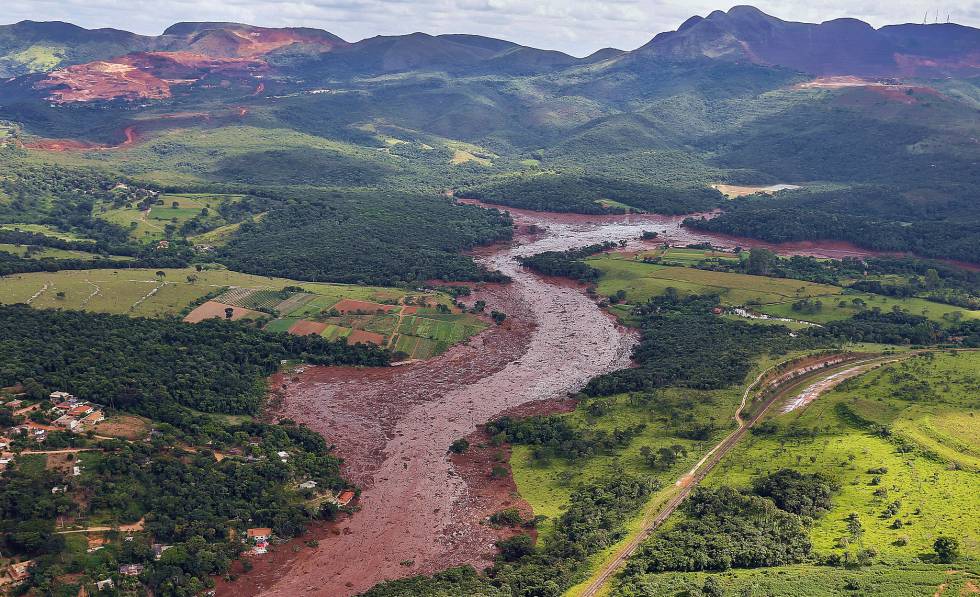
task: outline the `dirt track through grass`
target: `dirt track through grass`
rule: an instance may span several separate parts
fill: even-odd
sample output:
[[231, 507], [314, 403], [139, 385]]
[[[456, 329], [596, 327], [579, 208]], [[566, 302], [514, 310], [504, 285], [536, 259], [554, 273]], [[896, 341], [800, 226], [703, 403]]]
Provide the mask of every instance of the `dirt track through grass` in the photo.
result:
[[785, 386], [771, 395], [747, 422], [741, 417], [748, 404], [748, 397], [758, 385], [777, 365], [759, 374], [743, 393], [742, 401], [734, 415], [739, 427], [728, 435], [711, 450], [686, 474], [675, 483], [677, 493], [671, 496], [667, 502], [647, 515], [652, 517], [645, 521], [635, 536], [615, 552], [614, 556], [592, 575], [591, 579], [582, 591], [575, 593], [576, 597], [597, 597], [612, 578], [647, 538], [660, 527], [710, 472], [738, 443], [745, 433], [763, 417], [775, 403], [784, 398], [788, 392], [798, 387], [807, 380], [819, 377], [824, 378], [836, 375], [845, 367], [851, 368], [855, 361], [849, 361], [845, 364], [831, 367], [830, 371], [822, 370], [792, 377], [785, 382]]

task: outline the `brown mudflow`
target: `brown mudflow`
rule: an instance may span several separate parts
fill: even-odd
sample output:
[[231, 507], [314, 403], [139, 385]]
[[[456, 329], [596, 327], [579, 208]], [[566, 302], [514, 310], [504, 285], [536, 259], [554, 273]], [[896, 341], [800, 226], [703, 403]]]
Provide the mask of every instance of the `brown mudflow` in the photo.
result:
[[[306, 424], [323, 434], [345, 460], [344, 473], [362, 488], [359, 513], [333, 527], [317, 527], [319, 546], [267, 559], [255, 558], [255, 570], [231, 585], [221, 585], [222, 593], [281, 595], [313, 594], [337, 596], [360, 593], [380, 581], [439, 570], [466, 562], [482, 569], [494, 552], [495, 531], [477, 521], [486, 514], [446, 454], [450, 442], [473, 433], [477, 426], [520, 404], [559, 397], [576, 390], [595, 375], [628, 366], [635, 335], [619, 327], [576, 286], [538, 277], [522, 269], [514, 258], [549, 250], [565, 250], [607, 240], [636, 239], [644, 229], [660, 232], [659, 241], [733, 243], [680, 228], [681, 218], [654, 216], [575, 216], [510, 210], [523, 231], [532, 224], [544, 230], [534, 236], [522, 235], [516, 245], [484, 249], [477, 260], [514, 278], [511, 285], [483, 285], [469, 300], [484, 299], [489, 307], [507, 313], [507, 321], [436, 358], [399, 367], [379, 369], [312, 368], [273, 378], [273, 394], [281, 403], [278, 414]], [[641, 248], [640, 241], [631, 241], [630, 248]]]

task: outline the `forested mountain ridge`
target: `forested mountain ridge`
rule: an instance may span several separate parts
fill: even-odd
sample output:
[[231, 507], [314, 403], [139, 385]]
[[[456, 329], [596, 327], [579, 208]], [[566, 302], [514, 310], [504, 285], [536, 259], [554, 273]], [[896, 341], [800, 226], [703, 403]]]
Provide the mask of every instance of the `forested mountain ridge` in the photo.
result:
[[[979, 30], [954, 24], [896, 25], [877, 29], [857, 21], [840, 19], [819, 24], [791, 23], [743, 6], [694, 18], [633, 51], [603, 50], [583, 59], [482, 36], [413, 34], [375, 37], [351, 43], [325, 31], [300, 28], [273, 29], [230, 23], [178, 23], [156, 38], [105, 30], [88, 31], [65, 24], [21, 23], [0, 29], [0, 54], [9, 74], [29, 73], [0, 83], [0, 111], [7, 147], [25, 151], [25, 161], [58, 162], [124, 173], [139, 182], [164, 182], [172, 188], [212, 188], [216, 185], [324, 186], [358, 192], [371, 189], [432, 195], [446, 191], [514, 207], [586, 213], [644, 210], [673, 214], [721, 210], [725, 213], [708, 223], [691, 221], [689, 225], [774, 241], [844, 240], [869, 248], [972, 261], [980, 254], [980, 214], [976, 204], [980, 93]], [[49, 51], [48, 61], [23, 61], [70, 39], [74, 53]], [[721, 184], [744, 189], [734, 201], [715, 189]], [[797, 187], [771, 194], [751, 191], [782, 183]], [[27, 212], [4, 217], [11, 223], [37, 220]]]

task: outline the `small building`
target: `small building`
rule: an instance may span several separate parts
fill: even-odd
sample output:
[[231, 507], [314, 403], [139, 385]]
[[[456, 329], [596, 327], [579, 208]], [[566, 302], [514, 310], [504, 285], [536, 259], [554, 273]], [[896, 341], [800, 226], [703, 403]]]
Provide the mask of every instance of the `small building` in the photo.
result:
[[55, 410], [64, 413], [66, 413], [73, 408], [75, 404], [71, 402], [65, 401], [66, 402], [61, 402], [52, 407], [54, 411]]
[[80, 424], [79, 420], [70, 415], [63, 415], [54, 421], [55, 425], [66, 429], [69, 431], [74, 431]]
[[19, 399], [15, 399], [5, 404], [6, 407], [10, 409], [16, 409], [21, 407], [24, 403], [24, 401]]
[[49, 399], [53, 402], [69, 402], [75, 398], [72, 394], [62, 391], [56, 391], [49, 394]]
[[101, 422], [105, 420], [104, 415], [102, 411], [96, 410], [86, 416], [81, 420], [81, 424], [87, 426], [94, 426]]
[[310, 480], [299, 484], [299, 488], [302, 489], [315, 489], [317, 485], [316, 481]]
[[88, 415], [96, 409], [91, 405], [87, 404], [83, 404], [73, 407], [70, 411], [69, 409], [68, 415], [75, 417], [82, 417]]
[[272, 528], [251, 528], [247, 529], [246, 536], [247, 540], [257, 542], [267, 542], [272, 536]]
[[13, 582], [22, 582], [28, 578], [30, 569], [33, 565], [32, 559], [27, 561], [11, 564], [8, 568], [7, 574]]
[[52, 487], [51, 492], [52, 494], [56, 494], [63, 493], [67, 492], [67, 486], [59, 486], [55, 485], [57, 486]]
[[352, 501], [355, 496], [354, 491], [350, 490], [343, 490], [337, 497], [337, 503], [341, 506], [346, 506]]
[[285, 462], [289, 457], [291, 455], [287, 452], [285, 451], [279, 451], [278, 450], [277, 455], [281, 460]]
[[103, 580], [98, 581], [95, 583], [96, 587], [99, 591], [102, 591], [114, 588], [114, 584], [111, 578], [108, 578]]
[[143, 565], [139, 564], [127, 564], [119, 567], [118, 572], [123, 575], [128, 576], [137, 576], [141, 574], [143, 570]]

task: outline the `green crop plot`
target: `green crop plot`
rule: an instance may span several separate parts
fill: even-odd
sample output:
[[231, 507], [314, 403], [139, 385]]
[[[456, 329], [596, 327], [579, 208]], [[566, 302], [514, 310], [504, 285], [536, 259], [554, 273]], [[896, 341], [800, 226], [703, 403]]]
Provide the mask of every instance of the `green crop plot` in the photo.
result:
[[337, 340], [348, 337], [352, 333], [352, 329], [348, 327], [338, 326], [329, 323], [322, 333], [321, 331], [321, 336], [329, 340]]
[[287, 317], [287, 318], [276, 319], [268, 323], [263, 329], [269, 332], [287, 332], [300, 318]]

